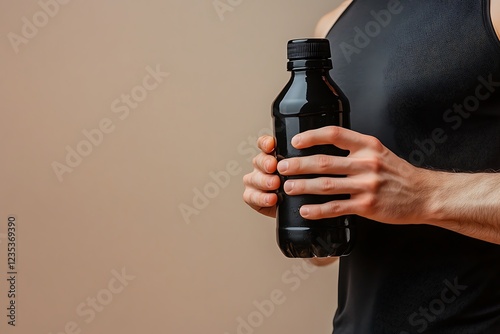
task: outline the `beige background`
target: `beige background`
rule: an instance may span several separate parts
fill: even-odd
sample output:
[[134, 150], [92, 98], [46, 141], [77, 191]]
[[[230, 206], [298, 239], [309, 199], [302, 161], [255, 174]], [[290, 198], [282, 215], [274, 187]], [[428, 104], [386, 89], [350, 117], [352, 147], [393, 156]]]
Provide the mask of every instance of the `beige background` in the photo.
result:
[[[121, 333], [238, 333], [238, 317], [252, 317], [257, 326], [239, 333], [329, 333], [336, 304], [337, 266], [312, 271], [292, 272], [293, 266], [302, 262], [282, 257], [275, 241], [274, 222], [251, 211], [242, 201], [242, 176], [251, 170], [250, 161], [256, 136], [270, 127], [270, 104], [289, 78], [285, 68], [285, 46], [288, 39], [312, 35], [316, 21], [340, 1], [275, 0], [271, 1], [220, 0], [232, 8], [219, 17], [211, 0], [180, 1], [164, 0], [126, 1], [72, 0], [45, 22], [38, 1], [0, 2], [0, 101], [1, 105], [0, 144], [0, 333]], [[6, 325], [6, 223], [9, 214], [16, 215], [18, 225], [17, 323], [15, 328]], [[59, 181], [52, 166], [55, 161], [65, 165], [66, 147], [76, 148], [85, 137], [81, 131], [97, 128], [103, 119], [111, 120], [113, 128], [74, 169]], [[112, 110], [111, 103], [138, 86], [156, 65], [169, 74], [127, 117]], [[32, 22], [34, 14], [43, 25], [15, 51], [8, 33], [22, 35], [23, 17]], [[272, 290], [282, 291], [282, 303], [260, 321], [253, 302], [270, 298]], [[179, 208], [184, 204], [192, 207], [196, 189], [203, 190], [207, 185], [212, 196], [186, 221]], [[210, 173], [222, 172], [230, 161], [235, 167], [228, 186], [214, 190]], [[113, 275], [124, 270], [130, 279], [122, 287]], [[91, 310], [88, 298], [96, 298], [99, 312]]]

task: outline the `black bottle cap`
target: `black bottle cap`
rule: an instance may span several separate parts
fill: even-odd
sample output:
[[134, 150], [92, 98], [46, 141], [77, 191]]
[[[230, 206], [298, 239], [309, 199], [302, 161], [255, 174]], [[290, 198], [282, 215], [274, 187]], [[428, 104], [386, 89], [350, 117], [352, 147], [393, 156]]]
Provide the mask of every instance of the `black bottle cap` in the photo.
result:
[[289, 41], [287, 47], [288, 60], [297, 60], [320, 59], [327, 59], [331, 58], [330, 44], [328, 39], [295, 39]]

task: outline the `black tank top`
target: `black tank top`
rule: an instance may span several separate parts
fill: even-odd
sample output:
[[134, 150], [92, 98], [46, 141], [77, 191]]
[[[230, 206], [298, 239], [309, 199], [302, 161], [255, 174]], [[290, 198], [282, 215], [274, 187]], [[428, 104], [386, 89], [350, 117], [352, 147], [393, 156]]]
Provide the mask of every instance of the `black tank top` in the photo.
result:
[[[352, 129], [379, 138], [384, 145], [401, 157], [417, 166], [452, 171], [485, 171], [500, 170], [500, 44], [491, 24], [488, 0], [468, 1], [444, 0], [355, 0], [328, 33], [332, 49], [334, 66], [331, 75], [350, 100]], [[385, 334], [434, 333], [445, 334], [500, 333], [500, 246], [427, 225], [395, 226], [358, 218], [356, 222], [357, 240], [351, 255], [340, 260], [338, 308], [334, 320], [334, 334]]]

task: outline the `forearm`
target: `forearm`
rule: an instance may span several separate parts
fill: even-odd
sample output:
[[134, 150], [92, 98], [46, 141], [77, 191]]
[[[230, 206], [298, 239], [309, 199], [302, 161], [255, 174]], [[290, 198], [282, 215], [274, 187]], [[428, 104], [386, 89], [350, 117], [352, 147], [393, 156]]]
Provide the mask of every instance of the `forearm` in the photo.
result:
[[437, 226], [468, 236], [493, 243], [500, 244], [500, 173], [452, 173], [429, 171], [428, 178], [433, 190], [428, 198], [427, 209], [427, 219], [431, 225]]

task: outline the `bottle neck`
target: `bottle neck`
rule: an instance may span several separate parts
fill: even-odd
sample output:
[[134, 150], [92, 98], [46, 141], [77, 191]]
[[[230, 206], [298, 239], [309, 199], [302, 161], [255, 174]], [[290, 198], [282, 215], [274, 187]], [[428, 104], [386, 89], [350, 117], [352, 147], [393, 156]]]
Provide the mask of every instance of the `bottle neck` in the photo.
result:
[[309, 82], [320, 81], [322, 82], [330, 78], [329, 68], [314, 68], [312, 69], [308, 68], [305, 69], [296, 69], [290, 70], [291, 76], [292, 81], [304, 81]]
[[332, 63], [331, 59], [300, 59], [296, 60], [290, 60], [287, 64], [287, 71], [298, 71], [319, 70], [324, 70], [328, 71], [328, 70], [332, 69]]

